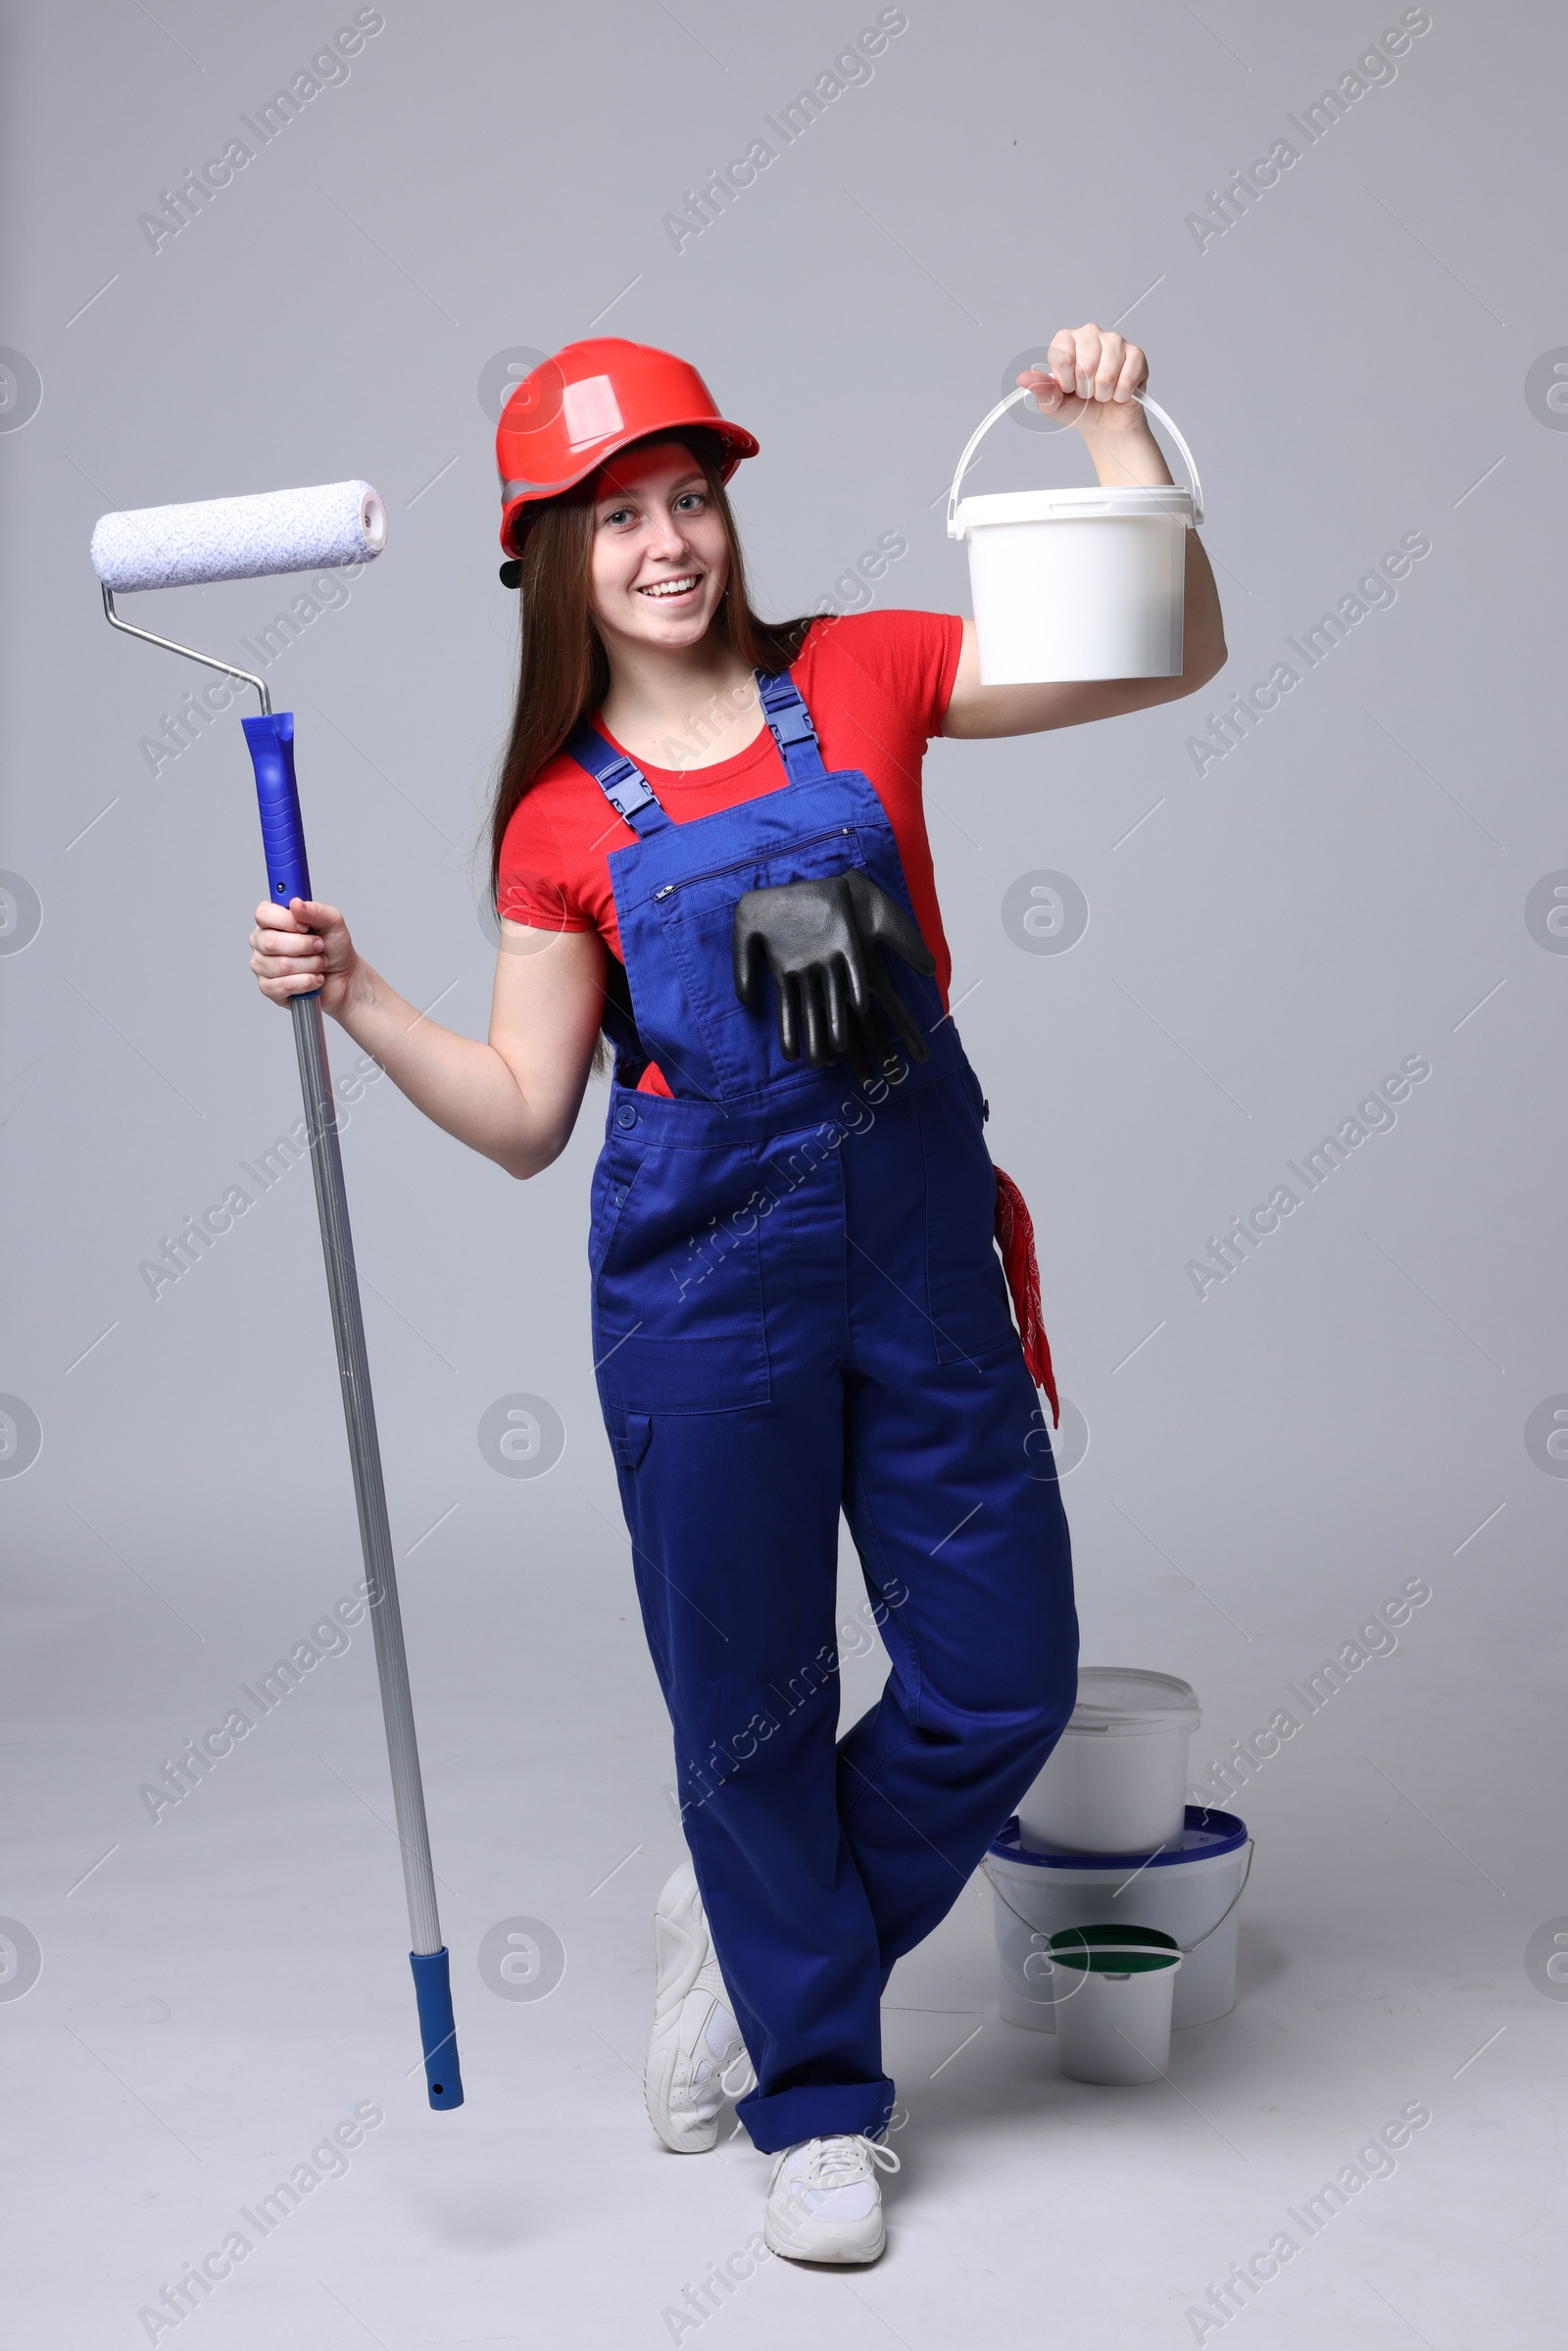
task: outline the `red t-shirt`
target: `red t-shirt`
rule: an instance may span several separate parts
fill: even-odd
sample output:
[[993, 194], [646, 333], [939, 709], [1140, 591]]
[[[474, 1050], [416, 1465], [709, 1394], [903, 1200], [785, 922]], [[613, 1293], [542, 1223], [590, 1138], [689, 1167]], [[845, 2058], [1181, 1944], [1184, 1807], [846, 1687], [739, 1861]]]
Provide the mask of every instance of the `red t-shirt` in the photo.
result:
[[[891, 611], [815, 621], [792, 669], [811, 716], [827, 768], [858, 768], [869, 777], [894, 831], [919, 928], [936, 960], [938, 985], [947, 1004], [952, 961], [939, 911], [921, 793], [922, 755], [948, 708], [961, 648], [962, 622], [955, 615]], [[612, 811], [595, 780], [563, 753], [547, 764], [514, 812], [503, 838], [497, 907], [503, 919], [555, 931], [598, 930], [617, 958], [621, 953], [608, 861], [610, 853], [636, 841], [634, 829]], [[789, 780], [770, 730], [766, 727], [738, 754], [696, 768], [673, 769], [636, 761], [672, 822], [685, 822], [782, 788]], [[645, 1091], [668, 1092], [661, 1075], [651, 1067], [640, 1082]], [[712, 749], [722, 750], [721, 718], [706, 730]]]

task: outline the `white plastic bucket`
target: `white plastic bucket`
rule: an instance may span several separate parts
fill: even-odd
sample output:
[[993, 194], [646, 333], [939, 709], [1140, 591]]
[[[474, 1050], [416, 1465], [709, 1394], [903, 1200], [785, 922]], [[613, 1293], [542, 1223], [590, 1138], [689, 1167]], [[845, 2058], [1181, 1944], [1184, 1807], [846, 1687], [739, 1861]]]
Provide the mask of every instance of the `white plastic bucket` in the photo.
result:
[[1169, 2065], [1174, 1990], [1184, 1959], [1171, 1938], [1155, 1930], [1091, 1925], [1067, 1930], [1052, 1938], [1050, 1964], [1056, 1983], [1056, 2015], [1060, 2072], [1071, 2079], [1097, 2084], [1129, 2086], [1164, 2077]]
[[1000, 2017], [1014, 2027], [1041, 2032], [1055, 2031], [1055, 1987], [1047, 1951], [1051, 1936], [1066, 1928], [1107, 1923], [1154, 1928], [1170, 1935], [1185, 1956], [1174, 1991], [1174, 2029], [1205, 2024], [1228, 2014], [1235, 2004], [1239, 1902], [1250, 1872], [1252, 1848], [1246, 1824], [1233, 1814], [1192, 1806], [1180, 1846], [1140, 1865], [1136, 1859], [1041, 1853], [1024, 1846], [1014, 1821], [993, 1844], [983, 1865], [992, 1886]]
[[1194, 1689], [1179, 1678], [1144, 1669], [1085, 1667], [1079, 1670], [1077, 1701], [1066, 1730], [1017, 1810], [1025, 1841], [1043, 1850], [1142, 1855], [1180, 1842], [1185, 1823], [1189, 1739], [1201, 1719]]
[[1147, 412], [1165, 425], [1187, 465], [1191, 490], [1167, 485], [1052, 489], [996, 493], [958, 500], [960, 483], [986, 431], [1012, 406], [1031, 395], [1021, 386], [996, 406], [977, 428], [960, 458], [948, 504], [948, 534], [967, 541], [972, 604], [982, 685], [1178, 676], [1182, 667], [1186, 531], [1202, 520], [1202, 497], [1196, 464], [1178, 428], [1155, 403], [1139, 393]]

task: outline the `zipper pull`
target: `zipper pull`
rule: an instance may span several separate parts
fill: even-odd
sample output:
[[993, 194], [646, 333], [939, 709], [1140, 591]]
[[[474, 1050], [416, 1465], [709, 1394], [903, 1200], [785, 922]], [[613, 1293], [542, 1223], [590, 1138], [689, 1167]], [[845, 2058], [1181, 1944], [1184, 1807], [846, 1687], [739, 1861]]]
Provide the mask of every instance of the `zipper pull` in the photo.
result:
[[675, 886], [674, 884], [667, 884], [657, 889], [653, 895], [654, 903], [660, 901], [671, 894]]

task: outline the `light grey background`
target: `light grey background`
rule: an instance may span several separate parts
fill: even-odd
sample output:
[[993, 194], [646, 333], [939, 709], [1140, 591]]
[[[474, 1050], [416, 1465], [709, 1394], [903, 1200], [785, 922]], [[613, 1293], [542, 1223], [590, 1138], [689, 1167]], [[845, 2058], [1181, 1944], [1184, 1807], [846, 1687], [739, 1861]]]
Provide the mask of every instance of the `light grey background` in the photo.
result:
[[[1066, 323], [1124, 321], [1202, 467], [1231, 664], [1195, 702], [1068, 733], [933, 747], [929, 804], [961, 1028], [1034, 1215], [1062, 1389], [1090, 1433], [1067, 1488], [1087, 1656], [1189, 1677], [1204, 1705], [1196, 1775], [1413, 1577], [1430, 1583], [1396, 1653], [1376, 1659], [1255, 1780], [1241, 2002], [1231, 2019], [1178, 2038], [1171, 2090], [1091, 2091], [1060, 2082], [1050, 2045], [997, 2021], [983, 1881], [890, 1992], [888, 2041], [910, 2121], [891, 2254], [869, 2278], [768, 2267], [703, 2324], [703, 2344], [899, 2341], [1053, 2325], [1108, 2350], [1197, 2339], [1186, 2313], [1404, 2101], [1434, 2121], [1240, 2325], [1251, 2340], [1379, 2346], [1542, 2340], [1562, 2242], [1556, 2126], [1567, 2017], [1525, 1948], [1566, 1911], [1560, 1690], [1564, 1481], [1534, 1460], [1526, 1423], [1567, 1388], [1559, 1067], [1567, 969], [1526, 927], [1541, 877], [1568, 866], [1558, 722], [1567, 416], [1546, 405], [1551, 354], [1565, 359], [1560, 14], [1435, 0], [1430, 30], [1225, 234], [1200, 248], [1206, 193], [1287, 128], [1401, 13], [913, 1], [872, 73], [678, 252], [663, 220], [878, 13], [685, 1], [570, 9], [387, 2], [382, 31], [179, 235], [152, 251], [140, 218], [354, 14], [162, 1], [6, 11], [5, 867], [36, 894], [41, 927], [2, 956], [7, 1308], [0, 1387], [36, 1416], [41, 1451], [0, 1485], [9, 1563], [9, 1869], [1, 1906], [43, 1954], [0, 2029], [16, 2041], [8, 2201], [32, 2254], [27, 2339], [148, 2339], [139, 2309], [361, 2100], [387, 2122], [177, 2332], [210, 2344], [690, 2340], [663, 2313], [758, 2227], [765, 2167], [741, 2139], [706, 2168], [661, 2160], [640, 2113], [651, 1909], [679, 1849], [663, 1726], [598, 1419], [585, 1312], [586, 1194], [603, 1091], [562, 1161], [524, 1190], [422, 1122], [384, 1080], [354, 1108], [345, 1145], [469, 2104], [431, 2115], [416, 2060], [398, 1860], [364, 1630], [155, 1827], [137, 1792], [361, 1573], [308, 1175], [291, 1172], [156, 1302], [137, 1267], [299, 1115], [289, 1025], [256, 996], [243, 943], [262, 875], [249, 767], [232, 714], [154, 777], [138, 744], [205, 674], [105, 628], [86, 556], [110, 509], [366, 475], [386, 497], [389, 552], [270, 673], [299, 761], [316, 886], [409, 997], [483, 1033], [491, 955], [475, 856], [514, 666], [514, 604], [498, 586], [488, 363], [596, 329], [688, 353], [763, 454], [734, 490], [761, 603], [775, 612], [863, 596], [846, 573], [888, 531], [909, 554], [866, 592], [880, 605], [966, 609], [939, 504], [959, 448], [1016, 355]], [[1432, 1074], [1331, 1182], [1201, 1302], [1183, 1268], [1407, 1054]], [[1242, 745], [1200, 776], [1186, 742], [1410, 531], [1432, 551]], [[126, 617], [234, 657], [305, 583], [267, 581], [125, 601]], [[1021, 875], [1065, 873], [1091, 909], [1060, 956], [1021, 953], [1001, 918]], [[491, 1930], [543, 1922], [565, 1957], [547, 1999], [492, 1998], [478, 1953]], [[565, 1432], [549, 1474], [497, 1475], [480, 1423], [502, 1398], [543, 1398]], [[1080, 450], [1003, 424], [977, 486], [1081, 478]], [[846, 1677], [858, 1712], [879, 1672], [869, 1654]]]

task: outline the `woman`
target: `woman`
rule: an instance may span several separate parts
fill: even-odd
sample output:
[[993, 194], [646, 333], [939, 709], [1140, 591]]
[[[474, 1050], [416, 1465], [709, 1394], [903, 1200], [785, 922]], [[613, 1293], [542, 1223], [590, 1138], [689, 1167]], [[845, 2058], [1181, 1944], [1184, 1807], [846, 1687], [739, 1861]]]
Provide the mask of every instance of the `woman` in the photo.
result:
[[[657, 2009], [645, 2082], [651, 2119], [672, 2149], [711, 2148], [726, 2082], [757, 2147], [775, 2156], [763, 2232], [775, 2253], [841, 2264], [874, 2260], [885, 2242], [879, 2184], [894, 2087], [881, 2069], [878, 2001], [894, 1963], [943, 1918], [1057, 1738], [1075, 1699], [1076, 1636], [1067, 1532], [1034, 1387], [1051, 1373], [1024, 1281], [1015, 1330], [997, 1250], [999, 1184], [981, 1133], [988, 1110], [946, 1011], [949, 965], [918, 792], [927, 739], [1023, 734], [1145, 708], [1197, 690], [1225, 659], [1217, 593], [1197, 534], [1188, 534], [1186, 665], [1179, 679], [982, 687], [971, 623], [910, 612], [765, 624], [752, 612], [724, 482], [758, 443], [719, 416], [695, 369], [648, 347], [609, 338], [566, 347], [517, 387], [499, 425], [506, 583], [522, 589], [520, 686], [493, 818], [493, 871], [502, 935], [486, 1044], [424, 1020], [357, 955], [340, 911], [319, 902], [258, 907], [251, 965], [274, 1003], [308, 989], [430, 1118], [520, 1178], [551, 1164], [570, 1137], [602, 1031], [615, 1052], [607, 1128], [591, 1195], [594, 1354], [649, 1642], [672, 1719], [689, 1861], [665, 1886], [656, 1916]], [[1048, 369], [1020, 374], [1042, 409], [1081, 431], [1102, 482], [1169, 482], [1139, 403], [1144, 352], [1092, 324], [1054, 337]], [[893, 1666], [879, 1702], [839, 1743], [835, 1588], [839, 1510], [848, 1520]], [[1011, 1270], [1031, 1260], [1026, 1233], [1012, 1232]]]

